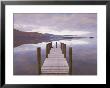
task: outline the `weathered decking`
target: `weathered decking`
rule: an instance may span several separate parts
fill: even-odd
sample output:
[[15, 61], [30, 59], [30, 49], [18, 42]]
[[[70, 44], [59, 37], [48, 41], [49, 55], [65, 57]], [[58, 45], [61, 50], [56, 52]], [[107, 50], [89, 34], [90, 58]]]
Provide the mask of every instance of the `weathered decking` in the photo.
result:
[[37, 50], [37, 63], [38, 61], [37, 65], [38, 69], [38, 73], [39, 75], [42, 74], [48, 74], [46, 75], [51, 74], [58, 74], [56, 75], [60, 74], [65, 74], [63, 75], [68, 74], [72, 75], [72, 47], [69, 47], [69, 53], [68, 51], [69, 57], [69, 61], [67, 64], [66, 57], [66, 44], [62, 43], [59, 43], [62, 45], [58, 46], [57, 47], [57, 43], [56, 41], [56, 45], [53, 49], [52, 45], [52, 41], [51, 43], [46, 44], [46, 57], [44, 63], [43, 61], [43, 65], [41, 59], [42, 59], [41, 56], [41, 47], [38, 47]]
[[64, 54], [62, 54], [62, 51], [60, 47], [55, 48], [57, 47], [53, 48], [51, 48], [50, 51], [49, 55], [48, 53], [48, 58], [46, 58], [41, 68], [41, 74], [68, 74], [69, 72], [69, 68], [68, 64], [66, 60], [66, 58], [64, 58]]

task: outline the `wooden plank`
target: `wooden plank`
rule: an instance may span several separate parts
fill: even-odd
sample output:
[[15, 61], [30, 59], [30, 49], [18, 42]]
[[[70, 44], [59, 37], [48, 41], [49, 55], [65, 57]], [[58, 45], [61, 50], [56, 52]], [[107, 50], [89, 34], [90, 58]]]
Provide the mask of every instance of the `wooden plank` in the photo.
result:
[[60, 70], [62, 69], [56, 70], [49, 70], [45, 69], [47, 70], [42, 70], [42, 73], [68, 73], [68, 70]]
[[47, 73], [55, 73], [53, 74], [65, 73], [65, 74], [69, 73], [69, 68], [68, 64], [66, 60], [66, 58], [64, 58], [64, 54], [62, 54], [62, 52], [61, 48], [57, 46], [57, 45], [56, 43], [57, 48], [51, 48], [50, 53], [49, 55], [48, 53], [48, 58], [46, 58], [41, 68], [41, 72], [44, 74]]
[[68, 73], [68, 70], [64, 71], [66, 70], [43, 70], [42, 73]]
[[51, 56], [49, 53], [48, 58], [64, 58], [64, 55], [58, 55], [56, 54], [57, 55], [52, 54], [54, 55], [51, 54]]
[[[62, 60], [58, 61], [52, 60], [48, 60], [46, 61], [45, 61], [42, 67], [42, 68], [46, 66], [54, 66], [59, 67], [57, 66], [61, 67], [59, 66], [63, 67], [61, 66], [67, 67], [65, 66], [69, 67], [65, 59], [65, 61]], [[53, 61], [53, 62], [52, 63], [52, 61]]]

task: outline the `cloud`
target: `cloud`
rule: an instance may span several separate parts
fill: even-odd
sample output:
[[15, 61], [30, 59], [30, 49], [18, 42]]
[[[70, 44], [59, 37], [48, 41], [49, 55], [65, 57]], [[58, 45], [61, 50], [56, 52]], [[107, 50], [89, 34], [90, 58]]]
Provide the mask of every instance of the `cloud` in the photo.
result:
[[14, 14], [14, 28], [16, 28], [20, 30], [20, 31], [33, 32], [49, 33], [60, 34], [82, 34], [80, 35], [91, 33], [89, 32], [96, 33], [97, 33], [97, 14], [95, 13], [40, 13], [42, 14], [38, 13], [37, 14], [35, 13], [28, 13], [26, 14], [20, 13], [16, 14]]
[[42, 27], [38, 26], [40, 27], [33, 25], [24, 25], [20, 24], [16, 24], [15, 23], [14, 28], [21, 31], [30, 32], [35, 32], [44, 33], [42, 34], [48, 33], [58, 35], [83, 35], [91, 33], [87, 31], [72, 31], [65, 29], [60, 31], [59, 33], [58, 29], [57, 31], [55, 27], [50, 27], [44, 26]]
[[14, 29], [18, 29], [17, 30], [28, 32], [29, 30], [30, 32], [34, 30], [32, 29], [37, 29], [38, 27], [39, 26], [28, 24], [29, 25], [23, 24], [14, 24]]

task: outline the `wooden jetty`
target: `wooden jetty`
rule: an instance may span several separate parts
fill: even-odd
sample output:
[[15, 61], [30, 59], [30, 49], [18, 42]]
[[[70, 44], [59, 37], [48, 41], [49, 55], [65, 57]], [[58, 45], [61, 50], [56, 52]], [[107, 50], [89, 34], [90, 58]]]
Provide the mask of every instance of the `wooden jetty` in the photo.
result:
[[46, 58], [42, 65], [41, 66], [41, 62], [39, 61], [41, 61], [41, 57], [40, 48], [37, 49], [38, 55], [37, 53], [38, 57], [38, 61], [39, 67], [38, 65], [39, 74], [72, 74], [72, 48], [69, 48], [69, 62], [70, 64], [67, 63], [66, 56], [66, 44], [62, 43], [61, 42], [61, 46], [58, 46], [56, 42], [56, 47], [52, 47], [52, 43], [48, 43], [46, 46]]

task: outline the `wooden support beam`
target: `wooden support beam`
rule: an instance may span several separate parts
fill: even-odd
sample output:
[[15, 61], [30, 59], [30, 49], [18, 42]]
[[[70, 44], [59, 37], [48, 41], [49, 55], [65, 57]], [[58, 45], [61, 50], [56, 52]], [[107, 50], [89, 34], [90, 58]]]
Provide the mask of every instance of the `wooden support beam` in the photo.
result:
[[51, 43], [48, 43], [48, 47], [49, 51], [48, 49], [48, 55], [50, 53], [51, 45]]
[[69, 50], [69, 74], [72, 75], [72, 47], [70, 47]]
[[64, 44], [64, 58], [66, 58], [66, 44]]
[[51, 43], [51, 49], [52, 47], [52, 41]]
[[62, 54], [64, 54], [64, 43], [62, 43]]
[[50, 43], [48, 43], [48, 47], [49, 49], [48, 54], [49, 54], [52, 47], [52, 42]]
[[41, 72], [41, 48], [39, 46], [37, 49], [37, 54], [38, 66], [37, 64], [38, 68], [38, 73], [40, 76]]
[[61, 49], [62, 51], [62, 47], [63, 43], [61, 43]]
[[48, 58], [49, 48], [48, 49], [48, 44], [46, 44], [46, 58]]
[[62, 51], [62, 43], [60, 43], [60, 47]]

